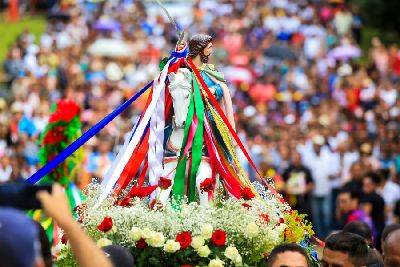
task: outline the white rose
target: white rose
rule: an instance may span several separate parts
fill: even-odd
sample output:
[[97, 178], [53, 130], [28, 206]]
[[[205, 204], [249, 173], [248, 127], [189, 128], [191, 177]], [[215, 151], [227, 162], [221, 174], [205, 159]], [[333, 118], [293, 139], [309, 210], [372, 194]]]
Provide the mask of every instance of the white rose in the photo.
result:
[[214, 259], [210, 261], [208, 265], [210, 267], [222, 267], [224, 266], [224, 262], [219, 259]]
[[180, 243], [173, 240], [168, 240], [164, 245], [164, 251], [168, 253], [173, 253], [179, 250], [180, 248]]
[[204, 245], [205, 241], [203, 237], [201, 236], [194, 236], [192, 240], [191, 245], [193, 248], [198, 249]]
[[136, 241], [140, 240], [142, 237], [142, 232], [140, 228], [136, 227], [132, 227], [132, 228], [129, 233], [129, 235], [131, 239], [131, 240]]
[[259, 232], [259, 228], [257, 224], [253, 222], [251, 223], [249, 223], [246, 228], [246, 235], [251, 238], [257, 236]]
[[201, 246], [197, 251], [200, 257], [208, 257], [211, 252], [211, 251], [207, 245], [203, 245], [205, 246]]
[[242, 258], [240, 254], [238, 254], [233, 261], [234, 265], [240, 267], [238, 266], [242, 266]]
[[201, 230], [201, 235], [202, 235], [204, 239], [210, 239], [212, 235], [213, 231], [213, 229], [212, 225], [208, 224], [207, 224], [203, 225], [203, 226]]
[[149, 245], [153, 247], [162, 247], [164, 244], [165, 239], [162, 233], [158, 232], [153, 232], [151, 236], [148, 240]]
[[234, 247], [232, 246], [228, 246], [230, 247], [227, 247], [224, 253], [225, 256], [229, 259], [234, 260], [239, 254], [238, 250]]
[[102, 247], [112, 245], [112, 241], [106, 238], [101, 238], [97, 241], [97, 245], [100, 247]]
[[153, 231], [148, 228], [144, 228], [141, 233], [142, 237], [143, 238], [147, 240], [148, 239], [152, 236], [153, 232]]

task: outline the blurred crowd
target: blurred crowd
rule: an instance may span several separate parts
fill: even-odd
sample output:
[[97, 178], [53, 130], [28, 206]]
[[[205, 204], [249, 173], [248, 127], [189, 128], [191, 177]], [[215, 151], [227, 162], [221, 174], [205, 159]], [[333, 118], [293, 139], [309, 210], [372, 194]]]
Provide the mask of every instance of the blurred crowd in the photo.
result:
[[[360, 51], [363, 23], [357, 7], [338, 1], [275, 0], [231, 1], [198, 0], [192, 2], [175, 0], [165, 6], [172, 11], [182, 10], [176, 17], [178, 25], [188, 36], [201, 32], [212, 34], [214, 51], [210, 62], [223, 72], [230, 88], [235, 110], [237, 132], [247, 146], [252, 157], [264, 175], [272, 177], [278, 190], [294, 208], [309, 215], [319, 237], [325, 237], [331, 230], [340, 229], [347, 223], [356, 220], [366, 222], [372, 229], [377, 243], [385, 225], [400, 221], [400, 142], [399, 138], [400, 118], [400, 54], [397, 45], [386, 46], [375, 36], [371, 41], [371, 48], [367, 51]], [[177, 40], [175, 30], [156, 4], [125, 0], [114, 1], [60, 1], [58, 9], [50, 14], [46, 31], [37, 39], [27, 28], [10, 48], [3, 65], [5, 87], [0, 89], [0, 183], [21, 182], [38, 169], [38, 138], [46, 125], [51, 105], [60, 98], [69, 98], [78, 102], [82, 108], [83, 133], [140, 89], [159, 72], [159, 61], [173, 50]], [[82, 178], [77, 183], [84, 187], [92, 177], [103, 178], [126, 134], [131, 130], [145, 104], [145, 95], [85, 145], [85, 160], [82, 165]], [[254, 172], [243, 157], [242, 163], [252, 180], [257, 179]]]

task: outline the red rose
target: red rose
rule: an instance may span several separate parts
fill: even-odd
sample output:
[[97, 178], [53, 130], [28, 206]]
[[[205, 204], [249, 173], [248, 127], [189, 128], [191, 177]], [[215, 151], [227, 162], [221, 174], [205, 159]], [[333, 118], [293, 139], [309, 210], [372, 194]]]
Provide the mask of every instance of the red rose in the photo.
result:
[[254, 193], [252, 191], [249, 187], [245, 187], [241, 192], [241, 197], [245, 200], [250, 200], [255, 197]]
[[259, 217], [260, 217], [264, 220], [264, 224], [265, 223], [269, 221], [269, 215], [264, 213], [260, 214], [259, 213]]
[[61, 243], [63, 244], [67, 244], [68, 240], [68, 236], [64, 233], [61, 239]]
[[279, 222], [282, 223], [284, 223], [284, 218], [280, 218]]
[[200, 190], [205, 192], [209, 192], [213, 190], [214, 189], [214, 185], [213, 180], [212, 178], [207, 178], [202, 182], [200, 184]]
[[192, 237], [189, 232], [185, 231], [176, 236], [176, 240], [175, 241], [180, 243], [181, 250], [183, 250], [188, 247], [191, 243], [192, 241]]
[[159, 187], [162, 189], [167, 189], [171, 186], [172, 182], [170, 179], [164, 177], [160, 177], [158, 184], [158, 188]]
[[145, 239], [142, 238], [136, 242], [136, 247], [139, 249], [143, 249], [147, 248], [148, 244], [146, 243]]
[[242, 203], [242, 205], [244, 208], [248, 208], [248, 209], [252, 208], [252, 206], [246, 203]]
[[150, 208], [153, 209], [162, 209], [163, 207], [162, 203], [153, 199], [151, 203], [150, 204]]
[[226, 241], [226, 233], [224, 231], [220, 230], [217, 230], [212, 234], [211, 241], [215, 246], [221, 246], [225, 245]]
[[105, 217], [98, 227], [99, 230], [104, 232], [108, 232], [112, 227], [113, 225], [112, 218], [108, 217]]

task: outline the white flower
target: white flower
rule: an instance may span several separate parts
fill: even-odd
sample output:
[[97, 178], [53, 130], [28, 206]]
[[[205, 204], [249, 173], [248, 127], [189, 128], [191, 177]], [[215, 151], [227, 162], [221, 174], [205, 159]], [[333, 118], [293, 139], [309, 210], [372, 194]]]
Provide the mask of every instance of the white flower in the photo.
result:
[[205, 246], [201, 246], [197, 251], [200, 257], [208, 257], [211, 252], [211, 251], [207, 245], [203, 245]]
[[238, 249], [237, 251], [236, 247], [230, 246], [228, 247], [227, 247], [224, 253], [225, 256], [229, 259], [234, 260], [239, 254]]
[[233, 261], [234, 265], [240, 267], [238, 266], [242, 266], [242, 258], [240, 254], [238, 254]]
[[201, 235], [202, 235], [204, 239], [210, 239], [212, 237], [213, 229], [212, 225], [208, 224], [207, 224], [203, 225], [203, 226], [201, 230]]
[[246, 235], [251, 238], [257, 236], [259, 232], [259, 228], [257, 224], [253, 222], [251, 223], [249, 223], [246, 228]]
[[191, 245], [193, 248], [198, 249], [204, 245], [205, 241], [203, 237], [201, 236], [194, 236], [192, 240]]
[[224, 262], [217, 258], [218, 259], [214, 259], [209, 262], [208, 266], [211, 267], [222, 267], [224, 266]]
[[132, 228], [129, 233], [129, 235], [131, 239], [131, 240], [136, 241], [140, 240], [142, 237], [142, 232], [140, 228], [136, 227], [132, 227]]
[[180, 248], [180, 243], [173, 240], [168, 240], [164, 245], [164, 251], [168, 253], [173, 253], [179, 250]]
[[112, 245], [112, 241], [106, 238], [101, 238], [97, 241], [97, 245], [100, 247], [102, 247]]
[[153, 232], [153, 231], [146, 227], [146, 228], [143, 229], [141, 233], [142, 238], [146, 239], [146, 240], [150, 238], [152, 236]]
[[147, 240], [149, 245], [153, 247], [162, 247], [164, 244], [165, 239], [163, 234], [160, 232], [153, 232], [151, 236]]

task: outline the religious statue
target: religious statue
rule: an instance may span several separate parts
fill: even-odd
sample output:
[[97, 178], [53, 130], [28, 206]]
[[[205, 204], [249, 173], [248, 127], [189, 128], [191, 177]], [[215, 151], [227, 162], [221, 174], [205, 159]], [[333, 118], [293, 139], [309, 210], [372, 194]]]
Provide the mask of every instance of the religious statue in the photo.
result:
[[[170, 180], [172, 185], [167, 188], [158, 187], [157, 192], [157, 198], [163, 205], [167, 201], [172, 190], [174, 195], [178, 190], [180, 196], [185, 195], [192, 201], [198, 200], [202, 206], [208, 206], [213, 202], [215, 195], [215, 190], [219, 183], [217, 172], [216, 156], [220, 158], [219, 167], [226, 172], [238, 171], [233, 168], [223, 168], [224, 164], [233, 165], [234, 147], [230, 136], [215, 107], [211, 102], [204, 89], [193, 72], [193, 67], [198, 70], [204, 82], [222, 109], [233, 129], [234, 125], [232, 102], [229, 91], [224, 79], [223, 74], [217, 71], [214, 65], [208, 63], [212, 50], [212, 37], [204, 34], [197, 34], [191, 38], [188, 45], [189, 49], [188, 56], [194, 66], [189, 66], [185, 60], [178, 70], [168, 74], [168, 86], [173, 105], [172, 132], [163, 136], [166, 140], [164, 150], [164, 171], [160, 179]], [[239, 184], [232, 185], [233, 180], [222, 179], [222, 183], [230, 194], [230, 189], [242, 187]]]

